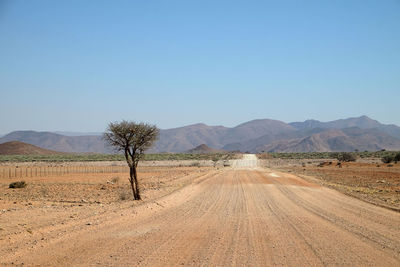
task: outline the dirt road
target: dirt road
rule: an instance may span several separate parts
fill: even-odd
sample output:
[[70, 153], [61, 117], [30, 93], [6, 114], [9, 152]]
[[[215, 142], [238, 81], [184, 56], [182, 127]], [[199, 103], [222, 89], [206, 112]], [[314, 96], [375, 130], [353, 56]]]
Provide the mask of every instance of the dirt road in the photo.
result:
[[248, 168], [246, 169], [254, 168], [258, 166], [258, 160], [256, 155], [252, 154], [244, 154], [242, 159], [236, 160], [230, 160], [231, 164], [231, 166], [237, 169], [238, 168]]
[[[400, 214], [349, 197], [332, 190], [309, 183], [295, 176], [264, 169], [254, 169], [211, 170], [208, 175], [201, 176], [191, 184], [172, 194], [134, 208], [125, 208], [120, 211], [91, 218], [91, 222], [83, 221], [76, 221], [35, 232], [12, 243], [19, 248], [8, 253], [3, 249], [0, 256], [2, 264], [12, 264], [65, 266], [88, 265], [127, 266], [131, 265], [152, 266], [174, 266], [178, 265], [211, 266], [271, 266], [278, 265], [301, 266], [330, 266], [334, 265], [347, 266], [400, 266]], [[2, 240], [0, 244], [4, 245], [7, 240]], [[34, 245], [32, 239], [38, 240]]]

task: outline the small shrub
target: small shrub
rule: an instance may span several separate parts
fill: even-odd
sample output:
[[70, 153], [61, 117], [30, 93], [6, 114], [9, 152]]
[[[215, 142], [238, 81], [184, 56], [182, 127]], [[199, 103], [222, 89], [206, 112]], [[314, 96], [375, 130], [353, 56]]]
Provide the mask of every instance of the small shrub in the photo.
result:
[[336, 154], [336, 158], [340, 161], [348, 162], [352, 162], [356, 161], [356, 157], [353, 153], [345, 152], [341, 152], [343, 153], [338, 153]]
[[40, 189], [40, 191], [42, 196], [48, 196], [48, 192], [47, 188], [43, 187]]
[[335, 152], [329, 152], [328, 156], [329, 154], [329, 158], [338, 159], [338, 158], [340, 154], [341, 153]]
[[200, 162], [194, 162], [189, 166], [194, 167], [200, 167]]
[[25, 181], [16, 181], [18, 182], [14, 182], [9, 184], [9, 188], [25, 188], [27, 185]]
[[390, 155], [386, 155], [381, 158], [381, 159], [383, 163], [390, 163], [394, 160], [394, 156]]
[[257, 154], [258, 159], [270, 159], [273, 157], [269, 154], [264, 152], [262, 153]]
[[123, 200], [127, 200], [128, 199], [128, 195], [126, 191], [121, 191], [119, 195], [119, 199], [123, 201]]
[[394, 157], [394, 161], [397, 162], [399, 162], [400, 160], [400, 152], [398, 152]]
[[112, 184], [113, 182], [114, 184], [119, 182], [120, 180], [120, 178], [118, 177], [113, 177], [111, 180]]
[[231, 165], [229, 161], [227, 160], [226, 159], [223, 163], [223, 166], [226, 167], [230, 167]]

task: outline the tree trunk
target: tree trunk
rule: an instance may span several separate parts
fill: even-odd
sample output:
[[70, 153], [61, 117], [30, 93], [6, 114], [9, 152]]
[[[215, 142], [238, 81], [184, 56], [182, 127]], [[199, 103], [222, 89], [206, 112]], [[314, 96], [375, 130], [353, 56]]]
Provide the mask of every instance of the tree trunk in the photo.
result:
[[136, 192], [136, 198], [137, 196], [136, 200], [140, 200], [141, 199], [139, 185], [137, 177], [137, 172], [135, 164], [133, 167], [133, 173], [135, 186]]
[[134, 166], [130, 166], [130, 176], [129, 180], [132, 190], [133, 195], [133, 199], [136, 200], [140, 199], [140, 197], [138, 198], [137, 192], [136, 188], [135, 177], [134, 173], [136, 172]]
[[131, 185], [133, 196], [134, 200], [139, 200], [141, 199], [138, 181], [137, 176], [137, 169], [136, 171], [138, 161], [135, 161], [135, 159], [139, 159], [134, 156], [137, 155], [133, 152], [130, 152], [128, 147], [126, 147], [125, 150], [125, 157], [127, 162], [130, 169], [130, 176], [129, 181]]

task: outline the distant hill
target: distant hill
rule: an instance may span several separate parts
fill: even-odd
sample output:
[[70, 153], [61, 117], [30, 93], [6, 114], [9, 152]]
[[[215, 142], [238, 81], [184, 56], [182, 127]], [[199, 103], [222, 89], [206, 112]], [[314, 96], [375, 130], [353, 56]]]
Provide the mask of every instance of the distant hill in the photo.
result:
[[[378, 150], [382, 149], [393, 150], [400, 150], [400, 127], [392, 124], [388, 126], [366, 116], [353, 118], [343, 119], [327, 122], [322, 122], [315, 120], [308, 120], [301, 122], [286, 123], [277, 120], [263, 119], [246, 122], [232, 128], [221, 126], [211, 126], [201, 123], [177, 128], [160, 130], [159, 140], [155, 144], [148, 152], [152, 153], [169, 152], [186, 152], [202, 144], [217, 150], [252, 152], [264, 151], [287, 152], [339, 151], [370, 150]], [[0, 138], [0, 143], [11, 141], [19, 141], [31, 144], [47, 149], [66, 152], [79, 152], [112, 153], [112, 149], [105, 144], [100, 135], [79, 135], [79, 133], [67, 133], [71, 136], [48, 132], [18, 131], [6, 135]]]
[[161, 130], [159, 140], [149, 152], [184, 152], [201, 144], [205, 144], [216, 149], [226, 149], [233, 151], [239, 150], [234, 145], [226, 146], [230, 144], [242, 143], [265, 135], [275, 136], [271, 139], [276, 140], [279, 136], [295, 132], [295, 128], [283, 122], [275, 120], [264, 119], [262, 120], [254, 120], [244, 123], [232, 128], [229, 128], [221, 126], [209, 126], [201, 123], [173, 129]]
[[76, 132], [60, 131], [54, 131], [56, 132], [51, 132], [54, 133], [66, 136], [100, 136], [103, 134], [99, 132]]
[[183, 127], [161, 130], [159, 139], [156, 143], [154, 147], [149, 152], [184, 152], [197, 146], [201, 144], [206, 144], [211, 147], [219, 148], [223, 145], [222, 139], [226, 134], [229, 129], [225, 127], [221, 126], [208, 126], [204, 124], [200, 123]]
[[58, 154], [62, 154], [62, 152], [53, 151], [45, 149], [29, 144], [23, 142], [15, 141], [10, 141], [12, 142], [8, 142], [0, 144], [0, 155], [47, 155]]
[[351, 127], [353, 128], [337, 129], [328, 129], [319, 133], [313, 134], [304, 138], [278, 141], [258, 147], [253, 151], [284, 152], [326, 152], [333, 151], [337, 152], [348, 151], [353, 151], [357, 150], [362, 151], [377, 151], [382, 149], [391, 150], [400, 150], [400, 140], [376, 129], [361, 129], [357, 127]]
[[64, 152], [75, 152], [79, 153], [83, 152], [102, 153], [108, 153], [112, 151], [111, 148], [107, 147], [103, 140], [102, 140], [101, 136], [66, 136], [49, 132], [21, 131], [15, 131], [0, 138], [0, 143], [12, 141], [19, 141], [27, 143], [41, 147], [46, 149]]
[[263, 119], [261, 120], [253, 120], [239, 125], [235, 127], [228, 130], [226, 135], [222, 138], [224, 146], [225, 145], [240, 142], [247, 140], [251, 140], [263, 136], [279, 136], [279, 135], [292, 133], [296, 131], [296, 129], [290, 125], [278, 120]]
[[220, 153], [224, 152], [223, 150], [219, 150], [211, 148], [205, 144], [202, 144], [194, 148], [187, 151], [186, 152], [186, 153], [199, 154], [205, 154]]
[[361, 117], [342, 119], [337, 120], [328, 122], [322, 122], [315, 120], [307, 120], [303, 122], [297, 122], [289, 123], [290, 125], [299, 130], [318, 128], [331, 129], [341, 129], [355, 127], [362, 129], [377, 129], [390, 135], [397, 138], [400, 138], [400, 127], [392, 124], [388, 125], [382, 124], [377, 121], [370, 118], [366, 116], [361, 116]]

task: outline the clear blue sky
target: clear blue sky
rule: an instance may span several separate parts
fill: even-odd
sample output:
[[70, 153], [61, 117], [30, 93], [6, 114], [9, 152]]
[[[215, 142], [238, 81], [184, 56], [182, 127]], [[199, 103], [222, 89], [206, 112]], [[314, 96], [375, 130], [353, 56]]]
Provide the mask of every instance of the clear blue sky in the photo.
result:
[[0, 0], [0, 134], [22, 129], [77, 131], [104, 131], [108, 122], [123, 119], [151, 122], [163, 129], [201, 122], [211, 125], [233, 126], [255, 118], [268, 118], [291, 122], [312, 118], [324, 121], [355, 116], [367, 115], [384, 123], [400, 124], [400, 0], [320, 1], [134, 1], [28, 1]]

